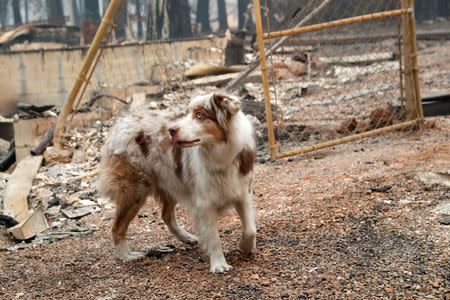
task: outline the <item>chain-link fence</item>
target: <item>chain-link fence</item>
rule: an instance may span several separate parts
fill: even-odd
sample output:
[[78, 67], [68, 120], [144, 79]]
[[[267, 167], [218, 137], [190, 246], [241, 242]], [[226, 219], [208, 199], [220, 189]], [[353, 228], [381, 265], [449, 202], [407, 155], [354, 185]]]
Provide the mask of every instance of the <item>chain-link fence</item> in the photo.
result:
[[[296, 30], [274, 31], [285, 29], [281, 27], [286, 20], [277, 21], [286, 8], [281, 5], [269, 7], [266, 0], [262, 8], [265, 30], [265, 48], [269, 49], [282, 36], [292, 36], [280, 48], [273, 50], [261, 67], [263, 74], [267, 72], [269, 80], [265, 89], [266, 102], [270, 101], [272, 108], [268, 113], [268, 137], [273, 158], [294, 155], [393, 130], [410, 130], [418, 123], [422, 116], [417, 73], [417, 53], [415, 41], [415, 27], [412, 1], [388, 0], [381, 1], [377, 0], [361, 1], [344, 0], [328, 1], [296, 1], [291, 19], [287, 21], [293, 27], [303, 19], [310, 20]], [[258, 34], [262, 46], [262, 33]], [[259, 1], [254, 1], [256, 7]]]

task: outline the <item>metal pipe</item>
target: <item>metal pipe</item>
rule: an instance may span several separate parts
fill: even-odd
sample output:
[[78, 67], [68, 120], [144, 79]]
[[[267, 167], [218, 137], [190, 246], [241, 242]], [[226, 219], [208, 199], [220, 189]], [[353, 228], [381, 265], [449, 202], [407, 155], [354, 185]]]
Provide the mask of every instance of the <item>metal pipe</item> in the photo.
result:
[[414, 126], [421, 121], [416, 119], [417, 120], [413, 120], [377, 129], [362, 133], [349, 136], [331, 141], [317, 144], [313, 146], [310, 146], [290, 151], [280, 153], [276, 155], [277, 159], [301, 154], [325, 148], [330, 147], [349, 142], [368, 137], [396, 130]]
[[422, 119], [424, 118], [422, 103], [420, 87], [419, 74], [418, 60], [417, 59], [418, 53], [416, 37], [416, 28], [414, 8], [414, 0], [408, 0], [408, 5], [409, 15], [408, 13], [409, 21], [409, 25], [410, 29], [409, 31], [410, 37], [409, 35], [411, 54], [410, 52], [411, 58], [411, 67], [412, 75], [414, 83], [415, 99], [417, 110], [417, 118]]
[[[405, 95], [406, 117], [408, 120], [417, 119], [417, 109], [415, 97], [414, 86], [414, 81], [412, 77], [411, 66], [411, 50], [410, 37], [409, 14], [403, 14], [402, 17], [402, 24], [403, 46], [403, 53], [404, 79]], [[401, 5], [402, 9], [408, 9], [408, 0], [401, 0]]]
[[261, 13], [260, 4], [259, 0], [254, 0], [254, 8], [257, 38], [258, 47], [259, 51], [263, 86], [264, 90], [264, 94], [266, 117], [267, 121], [268, 137], [271, 156], [274, 160], [276, 156], [275, 142], [273, 126], [273, 120], [271, 108], [269, 84], [267, 68], [266, 64], [266, 60], [264, 52], [264, 46], [262, 26]]
[[[405, 110], [405, 106], [404, 101], [405, 101], [404, 97], [403, 76], [403, 66], [402, 62], [403, 58], [402, 39], [401, 30], [401, 18], [402, 17], [398, 16], [397, 21], [397, 30], [398, 50], [399, 70], [399, 77], [400, 97], [401, 108], [402, 114]], [[397, 8], [401, 7], [400, 1], [401, 0], [397, 0]]]
[[334, 21], [318, 24], [297, 28], [268, 33], [264, 34], [264, 39], [295, 35], [307, 32], [315, 31], [349, 24], [375, 20], [377, 19], [384, 18], [406, 14], [408, 13], [408, 9], [399, 9], [397, 10], [387, 11], [378, 13], [370, 14], [349, 18]]

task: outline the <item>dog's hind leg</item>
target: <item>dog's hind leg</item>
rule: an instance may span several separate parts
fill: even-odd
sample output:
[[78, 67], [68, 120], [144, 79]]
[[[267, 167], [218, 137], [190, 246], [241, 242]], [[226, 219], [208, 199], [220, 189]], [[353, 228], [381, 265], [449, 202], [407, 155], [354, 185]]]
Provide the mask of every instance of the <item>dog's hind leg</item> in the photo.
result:
[[134, 218], [137, 214], [139, 210], [144, 204], [146, 199], [146, 195], [119, 195], [125, 198], [118, 201], [116, 201], [117, 205], [114, 222], [112, 229], [112, 232], [114, 244], [117, 254], [122, 260], [127, 261], [136, 259], [140, 258], [144, 256], [144, 254], [139, 252], [131, 252], [128, 246], [126, 239], [126, 234], [130, 223]]
[[130, 223], [144, 204], [148, 195], [151, 191], [150, 184], [150, 178], [145, 178], [139, 170], [128, 162], [127, 156], [123, 154], [117, 155], [110, 155], [104, 154], [102, 158], [102, 165], [99, 176], [99, 192], [105, 197], [109, 198], [112, 202], [116, 204], [115, 218], [113, 224], [112, 231], [113, 241], [118, 257], [126, 261], [140, 258], [144, 254], [137, 252], [131, 252], [126, 241], [126, 234]]
[[235, 208], [238, 213], [242, 223], [243, 229], [243, 233], [240, 242], [239, 246], [242, 251], [246, 254], [250, 254], [255, 248], [256, 244], [256, 233], [255, 214], [251, 196], [251, 194], [247, 194], [246, 198], [241, 201], [235, 203]]
[[198, 238], [188, 232], [182, 227], [178, 223], [176, 213], [176, 201], [165, 192], [161, 191], [158, 191], [158, 197], [162, 205], [162, 218], [172, 234], [173, 234], [181, 241], [187, 244], [192, 245], [196, 244], [198, 242]]

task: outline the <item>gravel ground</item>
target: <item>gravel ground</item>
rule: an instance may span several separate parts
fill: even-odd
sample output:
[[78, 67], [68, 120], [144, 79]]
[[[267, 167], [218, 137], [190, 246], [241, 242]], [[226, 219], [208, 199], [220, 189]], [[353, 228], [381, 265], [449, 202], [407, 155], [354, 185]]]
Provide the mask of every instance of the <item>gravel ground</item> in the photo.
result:
[[[99, 229], [90, 234], [18, 251], [0, 253], [0, 299], [29, 298], [118, 299], [127, 298], [184, 299], [223, 298], [227, 299], [296, 298], [417, 298], [448, 299], [450, 295], [448, 288], [450, 276], [448, 245], [450, 241], [449, 226], [441, 224], [449, 213], [449, 187], [441, 184], [425, 184], [416, 176], [419, 171], [447, 172], [450, 168], [449, 142], [450, 118], [436, 118], [436, 128], [410, 133], [395, 133], [340, 146], [288, 160], [258, 164], [256, 168], [255, 200], [259, 221], [256, 253], [249, 258], [236, 251], [241, 230], [239, 220], [233, 211], [220, 219], [221, 237], [228, 262], [235, 267], [232, 271], [220, 275], [208, 273], [208, 261], [198, 247], [187, 247], [173, 238], [159, 218], [159, 210], [152, 199], [130, 227], [129, 237], [132, 249], [149, 251], [149, 257], [139, 261], [124, 263], [114, 258], [110, 238], [110, 229], [113, 209], [103, 209], [79, 220], [80, 225], [95, 225]], [[180, 222], [192, 232], [191, 222], [184, 209], [179, 209]], [[166, 254], [150, 251], [166, 245], [174, 246], [174, 251]]]

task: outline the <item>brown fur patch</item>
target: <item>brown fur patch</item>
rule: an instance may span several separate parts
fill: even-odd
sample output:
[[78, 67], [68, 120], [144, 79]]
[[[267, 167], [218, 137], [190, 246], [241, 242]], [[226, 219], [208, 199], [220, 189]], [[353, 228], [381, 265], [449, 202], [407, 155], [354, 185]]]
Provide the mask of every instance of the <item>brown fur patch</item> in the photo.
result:
[[[196, 119], [202, 123], [202, 127], [205, 132], [210, 134], [215, 137], [217, 141], [223, 141], [223, 142], [227, 141], [227, 137], [225, 131], [219, 124], [217, 118], [216, 113], [214, 108], [208, 109], [200, 105], [193, 108], [193, 118]], [[200, 112], [201, 116], [199, 119], [197, 116]]]
[[227, 141], [227, 137], [224, 130], [215, 122], [210, 120], [206, 120], [202, 125], [204, 132], [208, 133], [215, 137], [216, 140], [219, 141], [225, 142]]
[[169, 133], [168, 129], [166, 125], [162, 125], [158, 132], [158, 134], [164, 136], [168, 136], [169, 134]]
[[253, 170], [254, 163], [255, 157], [255, 152], [252, 150], [244, 149], [244, 150], [240, 152], [238, 156], [240, 173], [245, 176], [246, 175], [251, 171]]
[[187, 114], [183, 112], [179, 112], [181, 113], [177, 113], [169, 117], [168, 120], [171, 122], [175, 121], [185, 116]]
[[149, 150], [149, 145], [151, 142], [151, 137], [145, 134], [142, 130], [136, 135], [135, 140], [136, 144], [138, 144], [144, 156], [148, 156]]
[[170, 138], [168, 129], [164, 124], [160, 129], [158, 133], [158, 135], [160, 135], [164, 137], [159, 143], [159, 146], [163, 154], [166, 154], [168, 151], [172, 143]]
[[[216, 114], [216, 118], [218, 118], [218, 121], [217, 121], [221, 128], [223, 128], [225, 132], [229, 132], [230, 123], [232, 116], [232, 114], [229, 109], [231, 109], [227, 106], [226, 102], [230, 103], [230, 101], [234, 99], [232, 99], [226, 96], [222, 95], [214, 94], [212, 98], [211, 105], [217, 110]], [[228, 100], [225, 99], [230, 99]]]
[[174, 146], [172, 149], [172, 153], [174, 161], [176, 165], [175, 174], [176, 172], [177, 177], [181, 179], [182, 177], [183, 168], [182, 159], [182, 148], [177, 146]]
[[104, 170], [101, 179], [103, 187], [103, 193], [111, 199], [117, 206], [112, 230], [114, 242], [116, 244], [125, 239], [126, 233], [130, 222], [136, 215], [139, 210], [144, 204], [151, 191], [152, 178], [146, 176], [136, 167], [130, 164], [129, 160], [125, 154], [118, 154], [104, 157], [102, 162]]
[[[111, 183], [113, 182], [117, 184], [112, 185], [116, 188], [120, 188], [122, 193], [124, 193], [134, 189], [135, 182], [139, 179], [139, 171], [133, 166], [128, 162], [128, 157], [124, 154], [110, 155], [105, 162], [107, 166], [108, 170], [107, 175]], [[134, 184], [128, 184], [132, 182]]]
[[190, 193], [195, 187], [195, 175], [192, 169], [188, 163], [185, 167], [184, 172], [186, 175], [184, 179], [184, 180], [189, 191]]
[[227, 98], [229, 98], [224, 95], [216, 94], [213, 95], [213, 100], [216, 105], [219, 109], [223, 109], [225, 108], [225, 104], [224, 99]]
[[162, 218], [166, 224], [169, 224], [174, 216], [174, 210], [176, 205], [176, 201], [165, 191], [161, 189], [157, 189], [156, 192], [157, 197], [162, 206], [162, 209], [161, 214]]
[[233, 115], [237, 113], [240, 107], [240, 104], [238, 103], [232, 98], [226, 95], [216, 94], [213, 95], [213, 100], [216, 106], [221, 110], [226, 112], [228, 118], [228, 115]]
[[120, 194], [126, 195], [132, 192], [140, 194], [144, 194], [148, 192], [147, 190], [150, 186], [152, 179], [147, 176], [144, 176], [140, 170], [129, 162], [127, 155], [123, 154], [117, 154], [106, 157], [103, 162], [103, 166], [105, 169], [105, 176], [102, 180], [108, 180], [106, 185], [109, 197], [116, 200], [117, 193], [116, 195], [117, 189], [120, 189]]
[[159, 146], [163, 154], [166, 154], [168, 151], [172, 143], [169, 137], [165, 137], [161, 142], [160, 140]]

